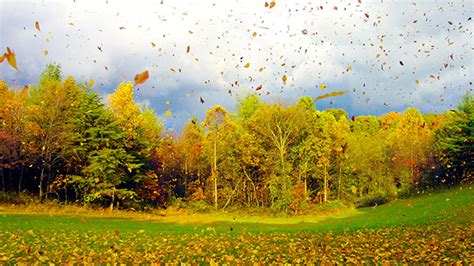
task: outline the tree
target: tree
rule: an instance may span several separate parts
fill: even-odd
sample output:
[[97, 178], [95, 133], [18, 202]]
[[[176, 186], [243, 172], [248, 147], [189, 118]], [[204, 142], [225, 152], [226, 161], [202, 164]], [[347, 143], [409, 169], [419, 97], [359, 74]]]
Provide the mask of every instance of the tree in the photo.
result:
[[226, 110], [221, 106], [217, 105], [209, 109], [206, 113], [204, 121], [202, 122], [203, 126], [206, 130], [206, 137], [207, 143], [212, 145], [212, 148], [207, 150], [212, 151], [211, 157], [211, 180], [213, 180], [214, 185], [213, 189], [214, 193], [214, 206], [217, 210], [218, 204], [218, 194], [217, 190], [218, 176], [219, 175], [218, 168], [218, 142], [223, 139], [224, 136], [230, 132], [230, 129], [234, 127], [233, 123], [230, 119]]
[[43, 199], [45, 192], [49, 192], [50, 186], [54, 179], [57, 172], [52, 170], [58, 167], [63, 163], [62, 153], [62, 149], [68, 145], [71, 141], [71, 134], [72, 126], [68, 121], [71, 116], [71, 106], [74, 97], [78, 89], [72, 77], [63, 81], [55, 79], [61, 75], [49, 75], [48, 71], [56, 73], [60, 73], [59, 67], [49, 65], [43, 75], [39, 86], [32, 89], [27, 114], [27, 135], [26, 139], [33, 159], [32, 164], [39, 167], [39, 198]]
[[291, 166], [287, 160], [291, 147], [295, 142], [298, 135], [299, 128], [297, 124], [299, 121], [299, 112], [296, 108], [290, 107], [285, 107], [276, 105], [261, 105], [257, 110], [252, 118], [250, 129], [254, 131], [262, 140], [266, 142], [265, 146], [271, 149], [276, 157], [278, 164], [274, 166], [277, 170], [273, 172], [269, 182], [269, 185], [272, 203], [272, 207], [278, 209], [284, 209], [291, 203], [291, 194], [292, 182], [289, 174], [291, 170]]
[[438, 172], [434, 177], [441, 177], [431, 181], [435, 184], [440, 182], [452, 185], [472, 179], [473, 174], [474, 162], [473, 156], [474, 152], [474, 97], [469, 93], [464, 95], [461, 102], [456, 110], [449, 111], [447, 115], [448, 123], [436, 131], [436, 144], [439, 164], [437, 168]]

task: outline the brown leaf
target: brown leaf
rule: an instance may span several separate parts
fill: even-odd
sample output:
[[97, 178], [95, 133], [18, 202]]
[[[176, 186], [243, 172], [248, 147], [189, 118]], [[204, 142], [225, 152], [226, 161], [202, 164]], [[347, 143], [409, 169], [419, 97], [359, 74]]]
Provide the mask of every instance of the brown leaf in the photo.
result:
[[282, 78], [283, 83], [286, 85], [287, 77], [286, 75], [283, 75]]
[[190, 46], [188, 44], [186, 51], [186, 53], [189, 53], [190, 51]]
[[262, 89], [262, 85], [259, 85], [256, 89], [256, 91], [261, 90]]
[[141, 73], [136, 75], [135, 78], [135, 85], [141, 84], [145, 82], [149, 77], [149, 72], [147, 71], [145, 71]]
[[39, 31], [41, 31], [39, 22], [37, 20], [35, 23], [35, 28]]
[[204, 104], [205, 102], [205, 101], [201, 96], [200, 99], [201, 104]]

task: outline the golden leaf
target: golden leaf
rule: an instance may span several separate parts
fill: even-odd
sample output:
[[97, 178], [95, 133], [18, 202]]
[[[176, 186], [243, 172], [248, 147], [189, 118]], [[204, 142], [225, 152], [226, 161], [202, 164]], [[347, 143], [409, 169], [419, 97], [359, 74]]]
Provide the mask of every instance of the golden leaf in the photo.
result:
[[136, 75], [135, 78], [135, 85], [141, 84], [145, 82], [149, 77], [149, 72], [147, 71], [145, 71], [141, 73]]

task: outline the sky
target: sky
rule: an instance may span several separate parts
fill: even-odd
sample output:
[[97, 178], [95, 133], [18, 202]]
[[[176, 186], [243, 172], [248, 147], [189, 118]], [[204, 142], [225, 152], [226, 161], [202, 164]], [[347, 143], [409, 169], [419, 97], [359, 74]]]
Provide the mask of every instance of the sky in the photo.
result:
[[[95, 81], [93, 88], [106, 99], [122, 81], [133, 82], [136, 74], [148, 71], [150, 77], [145, 83], [135, 86], [136, 102], [154, 109], [169, 130], [179, 130], [190, 117], [202, 119], [207, 109], [218, 104], [234, 112], [238, 100], [248, 94], [258, 94], [263, 102], [291, 105], [301, 96], [317, 97], [331, 92], [346, 91], [344, 95], [316, 101], [317, 109], [342, 108], [351, 115], [379, 115], [393, 111], [403, 112], [407, 107], [415, 107], [424, 113], [439, 113], [455, 108], [462, 95], [472, 91], [473, 72], [473, 21], [474, 1], [397, 1], [377, 0], [319, 1], [277, 0], [273, 3], [256, 0], [156, 0], [152, 1], [106, 0], [68, 0], [58, 1], [0, 0], [0, 53], [4, 53], [9, 46], [16, 54], [19, 71], [10, 67], [5, 61], [0, 66], [0, 78], [16, 88], [38, 83], [40, 75], [48, 63], [60, 63], [64, 77], [71, 75], [79, 82]], [[171, 116], [164, 115], [169, 109]], [[39, 30], [34, 26], [38, 22]]]

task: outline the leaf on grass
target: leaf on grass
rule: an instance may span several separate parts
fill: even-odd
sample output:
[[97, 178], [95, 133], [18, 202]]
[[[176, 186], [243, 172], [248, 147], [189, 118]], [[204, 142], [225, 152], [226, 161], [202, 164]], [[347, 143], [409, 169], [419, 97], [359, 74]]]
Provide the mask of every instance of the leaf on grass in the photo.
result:
[[262, 85], [259, 85], [256, 89], [256, 91], [261, 90], [262, 89]]
[[316, 97], [315, 101], [331, 97], [343, 95], [349, 92], [350, 91], [337, 91], [335, 92], [329, 93]]
[[141, 84], [145, 82], [149, 77], [149, 72], [147, 71], [145, 71], [141, 73], [136, 75], [135, 78], [135, 85]]

